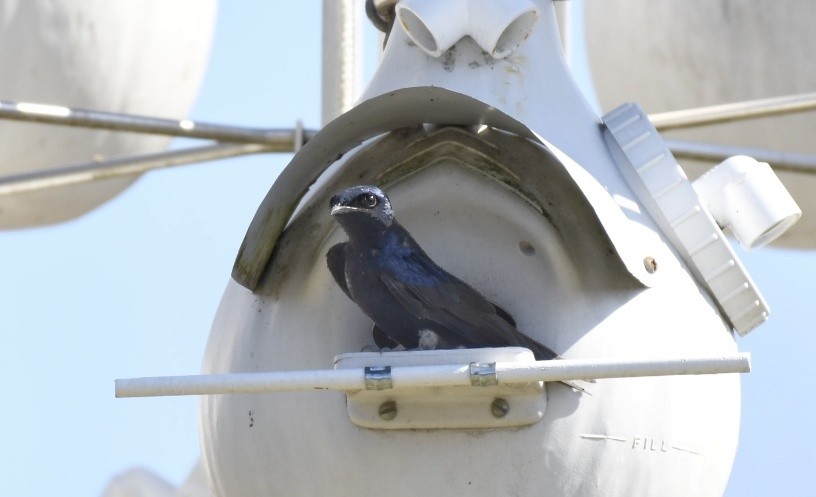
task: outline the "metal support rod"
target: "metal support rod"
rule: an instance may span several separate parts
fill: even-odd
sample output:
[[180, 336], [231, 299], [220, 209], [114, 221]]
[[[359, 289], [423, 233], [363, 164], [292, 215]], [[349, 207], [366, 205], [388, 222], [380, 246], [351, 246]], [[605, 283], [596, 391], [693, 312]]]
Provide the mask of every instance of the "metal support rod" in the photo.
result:
[[322, 96], [321, 123], [325, 124], [352, 108], [359, 95], [362, 67], [362, 32], [363, 6], [355, 0], [323, 0], [322, 45]]
[[216, 160], [243, 155], [279, 151], [277, 147], [258, 144], [217, 144], [186, 149], [140, 155], [97, 162], [91, 162], [0, 177], [0, 196], [88, 182], [101, 179], [138, 174], [155, 169], [184, 165], [192, 163]]
[[719, 162], [736, 155], [747, 155], [761, 162], [769, 163], [775, 170], [799, 172], [812, 174], [816, 173], [816, 155], [786, 152], [765, 149], [731, 146], [699, 142], [676, 140], [664, 140], [675, 158]]
[[746, 119], [816, 110], [816, 93], [801, 94], [746, 101], [660, 113], [650, 114], [649, 119], [655, 127], [660, 131], [671, 129], [694, 127]]
[[[345, 391], [365, 390], [366, 386], [364, 368], [221, 374], [139, 378], [115, 380], [115, 394], [117, 398], [134, 397], [289, 392], [322, 390]], [[698, 374], [741, 373], [750, 372], [750, 354], [744, 353], [730, 356], [636, 360], [628, 359], [567, 359], [524, 363], [498, 362], [495, 367], [499, 384], [515, 384], [539, 381], [561, 381], [632, 377]], [[470, 364], [425, 366], [391, 367], [393, 389], [424, 387], [459, 386], [477, 388], [471, 385]]]
[[[272, 151], [292, 151], [292, 131], [288, 129], [263, 129], [197, 122], [188, 119], [177, 120], [136, 115], [71, 108], [62, 106], [31, 103], [4, 101], [0, 100], [0, 119], [109, 130], [213, 140], [236, 143], [256, 143], [275, 147]], [[315, 131], [305, 131], [304, 140], [314, 135]]]

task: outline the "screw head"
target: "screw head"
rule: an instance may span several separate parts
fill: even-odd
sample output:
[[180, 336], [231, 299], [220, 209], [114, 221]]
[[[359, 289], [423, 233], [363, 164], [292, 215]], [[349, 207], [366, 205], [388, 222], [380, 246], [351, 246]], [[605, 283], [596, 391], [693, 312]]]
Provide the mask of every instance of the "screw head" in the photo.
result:
[[501, 418], [505, 416], [509, 412], [510, 408], [509, 403], [503, 398], [495, 398], [491, 404], [491, 413], [497, 418]]
[[646, 269], [648, 273], [652, 274], [656, 272], [658, 267], [657, 261], [652, 257], [651, 256], [647, 256], [644, 260], [643, 262]]
[[395, 401], [390, 400], [383, 403], [379, 406], [378, 413], [380, 417], [384, 420], [388, 421], [392, 420], [396, 417], [397, 413], [397, 406]]

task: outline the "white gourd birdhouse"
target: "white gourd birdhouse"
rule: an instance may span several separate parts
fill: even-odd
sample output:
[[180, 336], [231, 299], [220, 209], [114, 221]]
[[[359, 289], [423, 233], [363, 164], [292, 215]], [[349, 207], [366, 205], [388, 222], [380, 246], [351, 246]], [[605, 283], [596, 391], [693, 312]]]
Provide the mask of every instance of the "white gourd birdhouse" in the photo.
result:
[[[371, 343], [371, 322], [337, 287], [325, 263], [326, 250], [346, 237], [329, 214], [329, 197], [354, 184], [376, 184], [389, 194], [397, 217], [435, 261], [509, 311], [523, 331], [568, 359], [591, 358], [729, 356], [737, 352], [734, 331], [746, 333], [766, 319], [768, 309], [711, 215], [638, 106], [625, 105], [602, 119], [595, 115], [574, 83], [562, 57], [552, 1], [485, 1], [475, 2], [399, 2], [380, 69], [357, 106], [330, 123], [298, 152], [270, 190], [251, 224], [213, 324], [203, 366], [203, 373], [309, 370], [368, 366], [386, 359], [391, 366], [532, 359], [516, 348], [392, 353], [359, 353]], [[739, 376], [724, 374], [606, 379], [586, 384], [584, 393], [555, 382], [472, 394], [461, 389], [419, 388], [399, 395], [383, 391], [218, 395], [201, 397], [203, 460], [216, 496], [263, 495], [484, 495], [616, 497], [647, 496], [721, 496], [736, 452], [740, 412]], [[486, 15], [499, 7], [517, 17]]]

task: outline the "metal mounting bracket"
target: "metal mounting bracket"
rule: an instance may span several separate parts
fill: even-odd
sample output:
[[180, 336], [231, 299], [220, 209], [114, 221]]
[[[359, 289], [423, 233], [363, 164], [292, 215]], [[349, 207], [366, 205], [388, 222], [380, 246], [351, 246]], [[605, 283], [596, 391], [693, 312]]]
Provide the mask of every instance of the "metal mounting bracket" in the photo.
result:
[[[358, 426], [373, 429], [446, 429], [516, 427], [534, 424], [540, 420], [546, 408], [546, 394], [543, 382], [497, 385], [496, 362], [535, 363], [532, 352], [522, 348], [509, 347], [505, 348], [414, 351], [374, 353], [351, 353], [338, 355], [335, 359], [335, 369], [365, 369], [366, 389], [347, 392], [347, 409], [350, 419]], [[463, 364], [468, 364], [471, 385], [399, 388], [396, 380], [392, 385], [396, 388], [383, 387], [384, 383], [391, 384], [391, 369], [406, 366], [428, 366], [461, 369]]]

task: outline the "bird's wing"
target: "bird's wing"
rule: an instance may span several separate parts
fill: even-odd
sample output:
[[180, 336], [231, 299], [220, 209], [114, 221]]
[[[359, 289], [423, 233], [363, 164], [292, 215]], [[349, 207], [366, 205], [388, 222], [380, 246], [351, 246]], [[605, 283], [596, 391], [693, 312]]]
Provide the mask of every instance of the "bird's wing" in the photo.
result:
[[[462, 281], [447, 273], [434, 284], [415, 283], [407, 282], [390, 271], [383, 271], [380, 276], [383, 286], [399, 303], [408, 312], [428, 324], [429, 328], [441, 334], [443, 339], [455, 345], [472, 346], [497, 346], [516, 345], [529, 346], [530, 339], [517, 330], [497, 309], [493, 303]], [[409, 257], [420, 259], [414, 262], [418, 265], [424, 265], [428, 262], [418, 254], [413, 254]], [[506, 317], [510, 317], [502, 310]]]
[[515, 328], [517, 326], [516, 322], [512, 316], [505, 310], [499, 306], [495, 304], [493, 304], [495, 308], [496, 313], [503, 319], [509, 323], [509, 324]]
[[329, 249], [326, 255], [327, 266], [334, 279], [339, 286], [349, 298], [352, 298], [347, 285], [345, 273], [346, 242], [343, 242], [336, 244]]
[[[328, 268], [334, 279], [338, 285], [350, 299], [353, 299], [348, 288], [345, 275], [345, 268], [346, 248], [347, 242], [341, 242], [333, 246], [327, 251], [326, 258]], [[391, 349], [400, 345], [385, 334], [375, 323], [372, 333], [373, 338], [376, 345], [381, 348], [387, 348]]]

